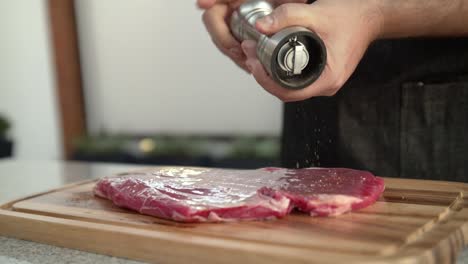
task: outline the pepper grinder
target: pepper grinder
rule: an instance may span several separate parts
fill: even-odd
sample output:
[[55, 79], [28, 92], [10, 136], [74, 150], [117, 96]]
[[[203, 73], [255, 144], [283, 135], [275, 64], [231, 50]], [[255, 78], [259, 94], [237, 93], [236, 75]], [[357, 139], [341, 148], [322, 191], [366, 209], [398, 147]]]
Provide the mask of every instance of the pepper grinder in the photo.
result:
[[263, 0], [249, 0], [242, 4], [231, 16], [230, 27], [233, 34], [239, 41], [249, 40], [253, 40], [257, 42], [257, 57], [275, 82], [284, 88], [297, 90], [308, 86], [318, 79], [325, 67], [327, 58], [326, 48], [324, 43], [317, 34], [304, 27], [296, 26], [286, 28], [271, 36], [267, 36], [261, 33], [254, 27], [257, 20], [272, 13], [274, 7], [270, 2]]

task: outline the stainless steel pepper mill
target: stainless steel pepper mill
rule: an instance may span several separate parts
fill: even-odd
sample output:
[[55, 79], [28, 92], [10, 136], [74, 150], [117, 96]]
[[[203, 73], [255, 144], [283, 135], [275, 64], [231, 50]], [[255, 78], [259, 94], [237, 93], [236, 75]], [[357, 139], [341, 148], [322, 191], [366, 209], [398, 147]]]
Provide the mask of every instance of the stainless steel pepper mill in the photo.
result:
[[256, 30], [255, 25], [257, 19], [261, 18], [271, 13], [274, 9], [273, 5], [269, 2], [264, 0], [249, 0], [241, 5], [232, 15], [230, 25], [232, 33], [239, 41], [248, 40], [255, 40], [257, 43], [257, 56], [266, 70], [275, 81], [284, 88], [293, 89], [301, 89], [306, 87], [318, 79], [326, 65], [326, 49], [322, 40], [313, 32], [303, 27], [295, 26], [284, 29], [270, 37], [263, 34]]

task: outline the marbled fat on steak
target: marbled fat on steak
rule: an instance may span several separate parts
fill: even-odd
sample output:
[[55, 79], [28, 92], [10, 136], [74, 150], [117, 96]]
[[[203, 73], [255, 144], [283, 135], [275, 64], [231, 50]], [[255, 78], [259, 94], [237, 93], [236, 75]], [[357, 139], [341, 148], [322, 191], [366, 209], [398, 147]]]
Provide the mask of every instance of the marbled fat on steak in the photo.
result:
[[331, 216], [366, 207], [374, 203], [382, 193], [384, 189], [383, 179], [375, 176], [368, 172], [348, 169], [336, 169], [318, 168], [298, 169], [266, 168], [255, 170], [238, 170], [171, 167], [149, 171], [124, 174], [114, 177], [103, 178], [96, 185], [94, 191], [96, 195], [113, 201], [117, 206], [131, 209], [144, 214], [181, 222], [211, 222], [266, 219], [282, 218], [294, 209], [307, 213], [313, 216]]

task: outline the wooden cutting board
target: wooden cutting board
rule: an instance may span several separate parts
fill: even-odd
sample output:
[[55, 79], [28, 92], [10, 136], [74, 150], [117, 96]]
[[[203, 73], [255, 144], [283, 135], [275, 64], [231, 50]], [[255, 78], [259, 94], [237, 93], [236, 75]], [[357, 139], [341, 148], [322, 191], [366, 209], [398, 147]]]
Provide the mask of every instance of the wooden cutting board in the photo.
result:
[[468, 210], [465, 195], [468, 190], [468, 184], [416, 180], [386, 179], [386, 190], [384, 195], [375, 205], [360, 211], [333, 218], [314, 218], [297, 212], [281, 220], [214, 224], [181, 224], [141, 215], [116, 207], [109, 201], [94, 197], [92, 193], [93, 182], [80, 183], [6, 204], [0, 208], [0, 235], [115, 256], [157, 263], [316, 263], [366, 263], [454, 263], [458, 254], [467, 243], [468, 227]]

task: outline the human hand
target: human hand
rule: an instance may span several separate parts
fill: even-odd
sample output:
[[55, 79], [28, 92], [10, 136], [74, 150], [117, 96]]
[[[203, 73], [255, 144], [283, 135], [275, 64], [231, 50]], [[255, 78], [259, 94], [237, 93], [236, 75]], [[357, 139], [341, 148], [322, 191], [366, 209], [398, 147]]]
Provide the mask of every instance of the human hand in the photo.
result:
[[320, 0], [310, 5], [292, 3], [282, 5], [275, 9], [273, 13], [268, 16], [258, 20], [256, 26], [259, 31], [267, 35], [271, 35], [287, 27], [294, 26], [303, 26], [318, 34], [324, 42], [327, 49], [327, 64], [320, 77], [312, 85], [300, 90], [291, 90], [281, 87], [271, 79], [256, 56], [256, 43], [252, 41], [243, 41], [242, 46], [243, 50], [247, 57], [246, 66], [261, 86], [267, 91], [285, 102], [298, 101], [318, 96], [331, 96], [337, 93], [354, 71], [370, 43], [378, 37], [382, 23], [377, 2], [372, 0]]
[[[228, 21], [233, 11], [237, 9], [246, 0], [196, 0], [199, 7], [205, 10], [203, 14], [203, 20], [207, 30], [217, 48], [224, 54], [230, 58], [239, 66], [248, 72], [245, 62], [246, 62], [246, 57], [242, 50], [241, 45], [231, 33]], [[305, 0], [276, 0], [275, 3], [277, 5], [294, 2], [299, 3], [305, 3]]]

